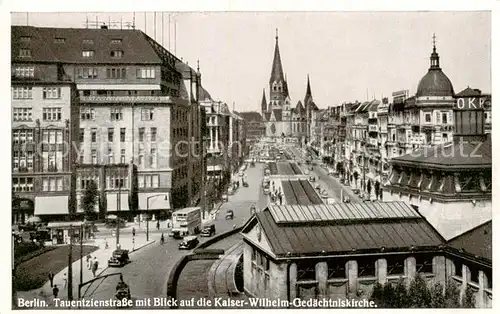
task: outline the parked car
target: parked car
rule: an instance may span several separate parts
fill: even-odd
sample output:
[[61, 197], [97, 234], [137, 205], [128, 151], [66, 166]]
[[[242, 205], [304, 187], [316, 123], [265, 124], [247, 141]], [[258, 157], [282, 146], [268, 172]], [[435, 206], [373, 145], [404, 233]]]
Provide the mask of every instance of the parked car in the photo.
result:
[[314, 169], [312, 165], [308, 167], [309, 172], [310, 171], [313, 171]]
[[222, 196], [222, 200], [223, 202], [227, 202], [228, 200], [228, 195], [227, 194], [223, 194]]
[[321, 185], [320, 184], [316, 184], [315, 187], [315, 189], [319, 191], [320, 189], [321, 191]]
[[197, 237], [195, 236], [188, 236], [184, 238], [182, 242], [179, 243], [179, 249], [187, 249], [187, 250], [195, 248], [198, 244], [199, 242]]
[[249, 187], [249, 186], [248, 182], [244, 181], [243, 183], [243, 187]]
[[230, 220], [234, 219], [234, 214], [233, 210], [227, 210], [226, 215], [225, 213], [225, 217], [226, 221], [228, 219], [232, 219]]
[[309, 179], [310, 182], [315, 182], [316, 178], [314, 176], [310, 176]]
[[121, 267], [125, 265], [130, 261], [129, 258], [129, 250], [118, 249], [114, 251], [113, 252], [111, 257], [108, 261], [108, 267], [113, 267], [118, 266], [116, 267]]
[[208, 225], [204, 226], [203, 230], [202, 230], [200, 235], [203, 237], [209, 237], [215, 234], [215, 225], [213, 224]]
[[183, 237], [180, 231], [179, 230], [175, 230], [171, 232], [170, 231], [169, 236], [175, 239], [182, 239]]
[[265, 187], [264, 190], [263, 189], [265, 195], [266, 195], [270, 194], [270, 190], [269, 187]]

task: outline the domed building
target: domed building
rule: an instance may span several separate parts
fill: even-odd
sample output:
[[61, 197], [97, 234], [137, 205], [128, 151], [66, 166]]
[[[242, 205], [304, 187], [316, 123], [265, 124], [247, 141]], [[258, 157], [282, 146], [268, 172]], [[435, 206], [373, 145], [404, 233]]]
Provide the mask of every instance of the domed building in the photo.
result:
[[408, 125], [412, 124], [413, 142], [412, 144], [418, 147], [436, 145], [452, 141], [453, 125], [452, 118], [455, 92], [452, 83], [440, 67], [439, 56], [436, 50], [435, 40], [434, 39], [433, 51], [430, 57], [430, 67], [427, 72], [419, 82], [416, 95], [413, 99], [409, 99], [405, 108], [414, 113], [407, 116], [411, 121], [405, 121]]

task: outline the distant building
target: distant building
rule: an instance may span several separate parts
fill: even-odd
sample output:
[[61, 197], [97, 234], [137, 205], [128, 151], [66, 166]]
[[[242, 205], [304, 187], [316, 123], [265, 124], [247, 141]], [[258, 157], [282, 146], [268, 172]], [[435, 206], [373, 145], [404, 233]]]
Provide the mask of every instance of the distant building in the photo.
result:
[[[253, 297], [286, 300], [290, 302], [297, 298], [304, 300], [315, 299], [370, 299], [375, 284], [396, 283], [401, 279], [408, 283], [418, 274], [429, 284], [439, 283], [445, 285], [450, 279], [457, 284], [462, 296], [469, 285], [474, 288], [477, 307], [491, 307], [491, 263], [471, 258], [458, 251], [465, 239], [470, 239], [472, 235], [464, 235], [462, 239], [458, 238], [448, 245], [441, 235], [415, 209], [403, 202], [370, 202], [361, 204], [297, 206], [270, 206], [252, 217], [242, 230], [245, 246], [243, 256], [244, 292]], [[471, 275], [477, 283], [470, 282]]]
[[262, 119], [262, 116], [258, 112], [253, 111], [249, 112], [239, 112], [238, 114], [245, 120], [246, 138], [247, 144], [250, 145], [258, 141], [262, 138], [266, 136], [266, 127]]

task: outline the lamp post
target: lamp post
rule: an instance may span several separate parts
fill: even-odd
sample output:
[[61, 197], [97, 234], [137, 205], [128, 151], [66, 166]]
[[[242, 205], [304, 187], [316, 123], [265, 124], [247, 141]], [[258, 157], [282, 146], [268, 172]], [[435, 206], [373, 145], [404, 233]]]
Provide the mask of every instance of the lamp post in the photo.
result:
[[147, 213], [146, 220], [146, 240], [149, 241], [149, 201], [152, 197], [153, 198], [160, 196], [164, 196], [166, 201], [167, 199], [167, 195], [165, 194], [158, 194], [154, 195], [147, 197], [146, 201], [147, 205], [146, 210]]

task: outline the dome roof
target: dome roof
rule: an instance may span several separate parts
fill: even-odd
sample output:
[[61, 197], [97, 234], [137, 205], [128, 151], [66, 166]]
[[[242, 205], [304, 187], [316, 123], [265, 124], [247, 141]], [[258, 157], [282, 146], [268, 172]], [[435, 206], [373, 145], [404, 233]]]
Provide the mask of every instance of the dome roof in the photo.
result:
[[451, 82], [449, 78], [439, 69], [431, 68], [425, 76], [419, 82], [416, 97], [425, 96], [454, 96], [454, 90]]

